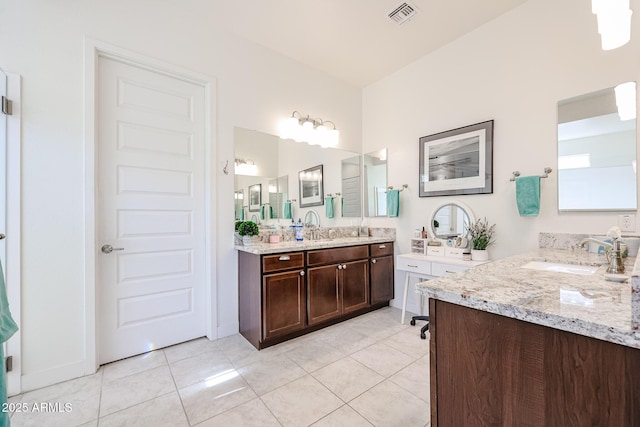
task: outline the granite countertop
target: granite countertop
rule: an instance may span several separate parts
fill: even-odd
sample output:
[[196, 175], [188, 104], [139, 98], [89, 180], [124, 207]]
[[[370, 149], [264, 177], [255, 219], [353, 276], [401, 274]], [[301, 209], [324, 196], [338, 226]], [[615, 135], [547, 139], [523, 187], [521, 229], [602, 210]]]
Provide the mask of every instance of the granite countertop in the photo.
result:
[[376, 243], [387, 243], [396, 240], [392, 237], [341, 237], [341, 238], [313, 240], [309, 239], [301, 241], [287, 241], [276, 243], [257, 243], [246, 245], [237, 245], [233, 248], [237, 250], [259, 255], [282, 253], [286, 252], [310, 250], [352, 246]]
[[[626, 274], [635, 276], [623, 283], [612, 282], [604, 279], [606, 259], [602, 256], [579, 250], [539, 249], [535, 251], [487, 263], [470, 270], [417, 284], [416, 291], [424, 296], [488, 312], [640, 349], [640, 311], [638, 294], [640, 266], [633, 267], [635, 259], [630, 258], [625, 261]], [[531, 261], [543, 261], [571, 264], [601, 266], [593, 275], [578, 275], [520, 268]], [[632, 282], [635, 292], [632, 305]]]

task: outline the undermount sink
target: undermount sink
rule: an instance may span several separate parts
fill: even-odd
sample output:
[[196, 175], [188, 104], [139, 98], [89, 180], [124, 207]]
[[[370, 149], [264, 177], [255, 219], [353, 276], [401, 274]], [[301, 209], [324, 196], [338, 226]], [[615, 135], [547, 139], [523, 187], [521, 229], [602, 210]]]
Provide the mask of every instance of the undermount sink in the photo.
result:
[[578, 275], [593, 275], [598, 270], [599, 266], [578, 265], [538, 261], [532, 261], [520, 267], [523, 268], [544, 271], [557, 272]]

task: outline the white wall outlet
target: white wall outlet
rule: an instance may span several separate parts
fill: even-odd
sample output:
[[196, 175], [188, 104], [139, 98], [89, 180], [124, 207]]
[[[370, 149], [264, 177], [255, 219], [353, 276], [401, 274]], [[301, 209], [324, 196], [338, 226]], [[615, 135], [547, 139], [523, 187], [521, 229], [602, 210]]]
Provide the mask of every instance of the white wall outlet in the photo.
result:
[[635, 231], [636, 227], [636, 216], [633, 214], [625, 214], [621, 215], [618, 215], [618, 225], [621, 231]]

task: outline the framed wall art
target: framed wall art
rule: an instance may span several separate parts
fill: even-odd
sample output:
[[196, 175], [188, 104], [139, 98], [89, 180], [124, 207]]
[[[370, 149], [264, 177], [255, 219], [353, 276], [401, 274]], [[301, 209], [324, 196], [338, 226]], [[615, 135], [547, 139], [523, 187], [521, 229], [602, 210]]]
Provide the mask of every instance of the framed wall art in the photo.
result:
[[256, 212], [260, 211], [260, 207], [262, 203], [261, 198], [261, 184], [256, 184], [249, 186], [248, 192], [249, 194], [249, 212]]
[[323, 165], [318, 165], [299, 172], [299, 183], [300, 207], [306, 207], [322, 205], [324, 204], [323, 182]]
[[419, 138], [419, 197], [477, 194], [488, 194], [493, 192], [492, 179], [493, 127], [493, 120], [484, 122]]

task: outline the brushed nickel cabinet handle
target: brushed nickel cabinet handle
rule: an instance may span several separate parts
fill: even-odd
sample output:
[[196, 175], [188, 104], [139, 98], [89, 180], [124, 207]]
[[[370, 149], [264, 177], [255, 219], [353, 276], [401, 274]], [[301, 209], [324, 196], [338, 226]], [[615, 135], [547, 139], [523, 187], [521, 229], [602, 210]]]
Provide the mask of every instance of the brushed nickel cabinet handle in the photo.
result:
[[279, 257], [279, 261], [290, 261], [290, 256], [284, 255]]
[[384, 245], [379, 245], [379, 248], [382, 249], [386, 248], [386, 245], [382, 244]]
[[300, 271], [299, 275], [300, 273], [300, 276], [304, 276], [305, 274], [305, 272], [304, 271]]
[[372, 263], [374, 264], [378, 261], [376, 259], [372, 259]]

